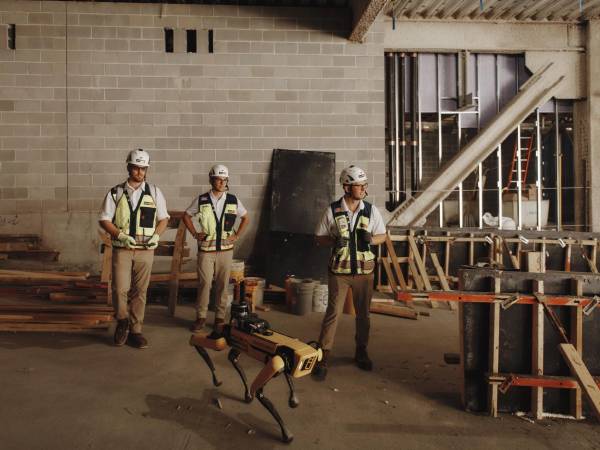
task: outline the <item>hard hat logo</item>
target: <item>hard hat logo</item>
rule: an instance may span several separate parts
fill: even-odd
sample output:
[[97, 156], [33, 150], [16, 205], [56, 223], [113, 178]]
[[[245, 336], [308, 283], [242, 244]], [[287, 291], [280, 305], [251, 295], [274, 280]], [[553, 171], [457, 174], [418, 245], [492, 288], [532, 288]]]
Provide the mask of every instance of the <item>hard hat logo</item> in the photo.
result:
[[367, 184], [368, 180], [366, 173], [361, 168], [352, 165], [344, 169], [343, 169], [340, 175], [340, 182], [342, 185], [355, 184]]
[[228, 168], [226, 166], [219, 164], [217, 164], [212, 167], [209, 172], [209, 177], [223, 177], [228, 178], [229, 176]]
[[133, 164], [140, 167], [149, 167], [150, 157], [148, 153], [142, 149], [135, 149], [130, 152], [126, 160], [126, 164]]

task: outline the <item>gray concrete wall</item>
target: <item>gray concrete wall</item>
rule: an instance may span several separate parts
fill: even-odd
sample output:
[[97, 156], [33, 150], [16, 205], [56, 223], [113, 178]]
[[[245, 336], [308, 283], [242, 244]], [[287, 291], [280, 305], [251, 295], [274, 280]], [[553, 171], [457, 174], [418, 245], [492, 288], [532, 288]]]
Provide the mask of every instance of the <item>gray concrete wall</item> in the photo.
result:
[[[0, 1], [0, 24], [17, 24], [17, 50], [0, 49], [0, 232], [33, 232], [42, 234], [45, 244], [61, 250], [61, 260], [67, 267], [98, 267], [96, 216], [106, 190], [126, 177], [124, 159], [129, 150], [138, 146], [149, 150], [153, 162], [148, 178], [164, 190], [170, 210], [184, 209], [194, 196], [207, 189], [207, 169], [217, 161], [230, 167], [232, 191], [239, 195], [255, 219], [237, 254], [243, 257], [250, 253], [259, 215], [265, 204], [272, 148], [335, 151], [338, 169], [352, 162], [366, 168], [370, 177], [370, 200], [384, 207], [384, 116], [383, 23], [375, 23], [363, 45], [346, 42], [351, 25], [350, 13], [343, 10], [188, 5], [119, 4], [103, 3]], [[199, 54], [186, 53], [181, 37], [185, 29], [197, 29]], [[175, 28], [175, 53], [164, 53], [163, 28]], [[214, 54], [207, 53], [207, 29], [214, 29]]]

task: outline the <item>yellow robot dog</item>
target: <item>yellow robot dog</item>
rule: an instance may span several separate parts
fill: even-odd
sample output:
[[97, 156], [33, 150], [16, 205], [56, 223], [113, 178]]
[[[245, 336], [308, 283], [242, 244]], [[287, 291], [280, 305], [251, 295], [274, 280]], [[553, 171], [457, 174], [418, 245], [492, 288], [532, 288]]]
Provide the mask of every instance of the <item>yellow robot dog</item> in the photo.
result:
[[[293, 438], [275, 407], [269, 399], [264, 396], [263, 391], [266, 384], [274, 377], [283, 372], [290, 390], [288, 405], [292, 408], [298, 407], [299, 402], [294, 390], [292, 378], [297, 378], [310, 374], [316, 363], [322, 359], [322, 350], [298, 340], [271, 330], [268, 322], [249, 312], [247, 303], [243, 301], [231, 306], [231, 318], [230, 323], [223, 326], [222, 330], [214, 331], [210, 334], [193, 334], [190, 340], [190, 345], [194, 346], [211, 371], [214, 385], [219, 387], [221, 383], [217, 378], [214, 365], [206, 349], [218, 351], [224, 350], [227, 346], [231, 347], [228, 358], [238, 373], [243, 383], [245, 391], [245, 402], [250, 403], [255, 396], [259, 401], [270, 413], [280, 426], [282, 435], [282, 441], [287, 443], [291, 442]], [[266, 365], [262, 368], [249, 389], [244, 371], [239, 364], [239, 358], [242, 352]]]

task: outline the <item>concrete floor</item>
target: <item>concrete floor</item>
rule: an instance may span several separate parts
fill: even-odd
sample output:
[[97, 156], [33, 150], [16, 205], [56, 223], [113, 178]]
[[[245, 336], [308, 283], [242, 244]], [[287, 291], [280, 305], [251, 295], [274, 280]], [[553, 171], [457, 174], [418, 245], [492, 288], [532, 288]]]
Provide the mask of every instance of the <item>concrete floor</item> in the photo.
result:
[[[462, 411], [459, 402], [459, 367], [443, 364], [443, 352], [457, 352], [457, 313], [438, 309], [416, 321], [373, 315], [371, 353], [376, 366], [374, 373], [364, 373], [352, 365], [353, 318], [345, 315], [339, 327], [337, 343], [328, 380], [320, 384], [309, 378], [299, 379], [296, 384], [301, 403], [295, 411], [287, 407], [287, 388], [283, 378], [272, 380], [265, 392], [279, 409], [296, 439], [289, 445], [279, 442], [279, 428], [259, 403], [243, 404], [241, 382], [227, 360], [226, 351], [213, 356], [223, 384], [218, 390], [211, 385], [208, 368], [188, 343], [187, 327], [193, 311], [189, 306], [179, 307], [176, 319], [167, 318], [165, 307], [149, 306], [145, 329], [151, 347], [144, 350], [111, 347], [111, 335], [92, 336], [49, 334], [0, 334], [0, 446], [3, 450], [22, 449], [203, 449], [282, 448], [369, 449], [373, 448], [464, 449], [516, 448], [535, 449], [600, 448], [600, 426], [590, 421], [584, 422], [546, 420], [533, 424], [506, 414], [497, 419]], [[317, 336], [321, 314], [302, 317], [272, 311], [261, 314], [274, 328], [309, 341]], [[243, 364], [250, 379], [259, 371], [259, 364], [244, 358]], [[213, 400], [218, 395], [224, 409], [218, 409]]]

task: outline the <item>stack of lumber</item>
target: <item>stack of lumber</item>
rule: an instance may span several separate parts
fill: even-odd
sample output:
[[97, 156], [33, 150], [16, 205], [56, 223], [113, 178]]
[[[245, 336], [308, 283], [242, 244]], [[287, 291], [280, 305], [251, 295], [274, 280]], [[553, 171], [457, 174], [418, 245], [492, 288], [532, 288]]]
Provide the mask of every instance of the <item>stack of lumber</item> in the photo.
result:
[[7, 270], [0, 270], [0, 331], [78, 332], [108, 329], [113, 318], [112, 308], [107, 305], [107, 285], [89, 277], [87, 272], [62, 272]]
[[7, 260], [24, 260], [47, 261], [56, 261], [60, 252], [53, 250], [41, 248], [41, 241], [40, 236], [31, 234], [0, 234], [0, 259]]

